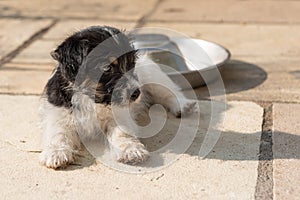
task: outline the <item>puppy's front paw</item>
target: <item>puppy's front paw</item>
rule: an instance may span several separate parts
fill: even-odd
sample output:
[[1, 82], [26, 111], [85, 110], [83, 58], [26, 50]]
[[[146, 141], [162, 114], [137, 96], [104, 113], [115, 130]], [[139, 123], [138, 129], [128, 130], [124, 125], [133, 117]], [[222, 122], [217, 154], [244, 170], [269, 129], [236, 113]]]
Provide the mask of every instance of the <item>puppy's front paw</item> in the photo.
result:
[[40, 156], [40, 162], [41, 164], [46, 166], [46, 167], [55, 169], [59, 168], [63, 168], [70, 164], [74, 162], [74, 155], [73, 151], [69, 150], [43, 150]]
[[126, 145], [123, 150], [118, 153], [117, 157], [117, 161], [120, 162], [127, 164], [134, 165], [141, 163], [145, 161], [149, 158], [149, 153], [146, 149], [144, 145], [140, 143], [129, 143], [131, 144], [126, 144]]
[[175, 106], [171, 108], [171, 111], [175, 116], [179, 118], [180, 117], [184, 116], [191, 113], [195, 111], [196, 105], [196, 101], [185, 99], [181, 99], [180, 98], [179, 103], [175, 103], [178, 105], [175, 105]]

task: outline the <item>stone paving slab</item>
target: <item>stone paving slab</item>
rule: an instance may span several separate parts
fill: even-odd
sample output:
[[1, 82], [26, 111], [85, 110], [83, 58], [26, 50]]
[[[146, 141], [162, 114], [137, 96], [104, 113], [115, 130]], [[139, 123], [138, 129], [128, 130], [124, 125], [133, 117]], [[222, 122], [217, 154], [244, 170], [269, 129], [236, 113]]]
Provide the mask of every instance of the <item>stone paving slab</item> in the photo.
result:
[[46, 64], [50, 66], [55, 64], [55, 62], [51, 56], [50, 53], [52, 51], [59, 45], [59, 41], [50, 41], [38, 40], [33, 43], [28, 47], [17, 55], [11, 62], [13, 63], [32, 64], [32, 65], [36, 64], [40, 65], [42, 64]]
[[[227, 93], [227, 99], [232, 100], [259, 101], [294, 102], [300, 102], [300, 97], [299, 60], [300, 51], [298, 47], [300, 31], [300, 26], [296, 25], [253, 25], [231, 24], [212, 24], [192, 23], [188, 24], [184, 23], [147, 23], [146, 27], [155, 27], [170, 28], [193, 37], [215, 42], [224, 46], [230, 50], [232, 54], [232, 60], [223, 67], [222, 76]], [[203, 87], [195, 89], [199, 97], [209, 97], [207, 88]], [[193, 91], [186, 91], [188, 93]]]
[[72, 0], [68, 0], [62, 1], [58, 0], [54, 0], [50, 2], [45, 0], [40, 0], [24, 1], [21, 3], [16, 0], [9, 1], [0, 1], [0, 16], [8, 17], [47, 18], [68, 18], [85, 19], [89, 18], [106, 19], [131, 20], [138, 20], [144, 15], [151, 10], [154, 5], [156, 1], [154, 0], [144, 1], [134, 0], [126, 1], [122, 1], [88, 0], [90, 1], [80, 0], [75, 2]]
[[[243, 60], [233, 60], [224, 66], [221, 72], [227, 94], [226, 95], [228, 100], [260, 101], [290, 102], [300, 102], [300, 90], [299, 61], [291, 61], [287, 59], [280, 62], [271, 61], [269, 64], [267, 61], [262, 62], [260, 61], [253, 63], [247, 62]], [[196, 88], [195, 90], [199, 98], [206, 98], [210, 96], [206, 87]], [[186, 91], [187, 94], [193, 91]], [[222, 90], [218, 93], [221, 94]]]
[[41, 71], [33, 70], [11, 69], [4, 69], [0, 68], [0, 93], [19, 94], [41, 94], [47, 81], [51, 75], [51, 71]]
[[230, 22], [245, 23], [249, 22], [254, 23], [283, 23], [290, 22], [295, 23], [300, 22], [300, 14], [299, 16], [300, 3], [297, 1], [284, 0], [268, 1], [253, 0], [249, 1], [225, 0], [227, 1], [207, 1], [191, 0], [187, 1], [175, 0], [167, 0], [161, 2], [155, 12], [151, 16], [149, 20], [158, 21], [190, 22], [208, 21], [209, 22]]
[[43, 39], [59, 40], [63, 40], [74, 32], [90, 26], [100, 25], [101, 26], [107, 25], [108, 26], [112, 26], [118, 28], [122, 30], [124, 29], [128, 30], [132, 29], [136, 26], [136, 22], [127, 22], [113, 21], [93, 20], [64, 20], [60, 21], [47, 32], [43, 37]]
[[1, 42], [0, 51], [0, 59], [1, 59], [12, 51], [14, 50], [21, 45], [33, 35], [38, 32], [42, 29], [48, 26], [52, 23], [52, 20], [33, 20], [13, 19], [0, 19], [0, 44]]
[[47, 65], [51, 66], [55, 65], [55, 61], [51, 58], [50, 53], [52, 51], [67, 37], [75, 31], [81, 30], [83, 28], [94, 25], [108, 25], [117, 27], [121, 29], [125, 29], [129, 30], [135, 27], [135, 23], [131, 22], [117, 22], [113, 21], [93, 20], [66, 20], [59, 22], [46, 33], [42, 38], [38, 40], [33, 43], [14, 58], [11, 62], [21, 64], [19, 63], [26, 64]]
[[19, 149], [26, 151], [35, 150], [39, 150], [40, 136], [39, 122], [37, 112], [38, 114], [39, 97], [35, 96], [18, 96], [0, 95], [0, 100], [1, 104], [0, 109], [0, 122], [2, 130], [1, 133], [1, 140], [2, 144], [10, 145], [14, 146]]
[[300, 56], [300, 51], [298, 45], [300, 38], [300, 25], [278, 25], [240, 24], [223, 24], [201, 23], [170, 23], [149, 22], [144, 26], [149, 27], [157, 27], [168, 28], [191, 37], [215, 42], [229, 49], [233, 56], [239, 57], [243, 56], [252, 57], [270, 57], [277, 56], [283, 57]]
[[[228, 102], [228, 110], [226, 111], [224, 131], [212, 152], [204, 160], [199, 160], [196, 152], [192, 152], [198, 148], [202, 137], [200, 132], [190, 149], [177, 160], [174, 164], [159, 171], [138, 175], [119, 172], [106, 167], [102, 163], [92, 164], [90, 158], [79, 159], [78, 163], [64, 170], [53, 170], [44, 168], [38, 164], [38, 155], [40, 136], [40, 132], [37, 127], [38, 117], [37, 113], [38, 103], [38, 97], [28, 96], [16, 96], [0, 95], [0, 126], [5, 128], [0, 129], [0, 159], [1, 187], [0, 192], [3, 199], [14, 199], [18, 198], [37, 199], [93, 199], [97, 198], [106, 199], [181, 199], [185, 198], [194, 199], [254, 199], [258, 162], [257, 158], [259, 149], [261, 126], [263, 109], [256, 104], [249, 102]], [[201, 112], [205, 114], [209, 108], [208, 102], [199, 102], [202, 106]], [[210, 119], [209, 115], [204, 115], [204, 121]], [[14, 125], [17, 120], [18, 126]]]
[[300, 104], [274, 104], [273, 110], [274, 116], [273, 115], [274, 121], [273, 148], [273, 154], [274, 160], [273, 164], [274, 194], [274, 199], [299, 199], [300, 195], [300, 131], [300, 123], [299, 125], [300, 117]]
[[[225, 24], [216, 26], [211, 24], [195, 24], [191, 26], [184, 24], [180, 24], [170, 23], [167, 27], [190, 35], [219, 43], [227, 47], [233, 53], [233, 59], [238, 59], [231, 62], [225, 66], [222, 74], [229, 100], [251, 100], [289, 102], [300, 102], [300, 90], [298, 86], [300, 84], [299, 73], [299, 65], [297, 40], [300, 40], [297, 35], [300, 35], [300, 26], [296, 25], [290, 26], [268, 25], [270, 26], [252, 25], [235, 25]], [[56, 64], [49, 54], [59, 43], [60, 40], [73, 30], [82, 27], [96, 23], [96, 21], [84, 20], [78, 22], [73, 20], [58, 22], [41, 40], [36, 41], [18, 55], [9, 63], [3, 67], [12, 68], [39, 69], [52, 70]], [[208, 93], [206, 88], [199, 88], [196, 90], [200, 97], [207, 97]], [[132, 28], [134, 23], [116, 23], [115, 25]], [[150, 23], [145, 26], [158, 26], [165, 27], [166, 24], [160, 23]], [[30, 93], [34, 93], [38, 90], [29, 88]], [[290, 37], [290, 31], [286, 32], [287, 27], [295, 37]], [[235, 37], [231, 37], [237, 30], [239, 34]], [[283, 48], [274, 48], [275, 44], [281, 47]], [[269, 37], [269, 35], [274, 35], [277, 37]], [[280, 56], [279, 60], [273, 58]], [[16, 82], [19, 81], [16, 75]]]
[[54, 60], [52, 61], [51, 62], [49, 58], [49, 63], [30, 63], [17, 63], [11, 62], [4, 64], [1, 68], [1, 70], [23, 70], [40, 71], [50, 71], [54, 70], [54, 69], [57, 64]]

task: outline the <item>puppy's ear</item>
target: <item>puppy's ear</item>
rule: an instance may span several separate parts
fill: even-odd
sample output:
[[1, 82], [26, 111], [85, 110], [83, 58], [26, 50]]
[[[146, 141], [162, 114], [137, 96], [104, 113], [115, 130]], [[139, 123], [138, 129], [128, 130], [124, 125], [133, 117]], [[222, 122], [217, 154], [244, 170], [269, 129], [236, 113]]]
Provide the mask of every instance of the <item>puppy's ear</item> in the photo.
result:
[[61, 44], [53, 51], [50, 54], [54, 60], [57, 60], [60, 64], [63, 75], [70, 80], [73, 81], [75, 80], [76, 76], [81, 65], [88, 52], [88, 46], [87, 48], [88, 41], [70, 37]]
[[58, 55], [57, 51], [52, 51], [50, 54], [53, 59], [59, 61], [59, 53]]
[[78, 63], [82, 62], [82, 57], [87, 56], [88, 50], [87, 45], [88, 47], [88, 40], [77, 40], [70, 38], [69, 38], [62, 43], [53, 51], [50, 54], [53, 59], [58, 61], [63, 64], [71, 64]]

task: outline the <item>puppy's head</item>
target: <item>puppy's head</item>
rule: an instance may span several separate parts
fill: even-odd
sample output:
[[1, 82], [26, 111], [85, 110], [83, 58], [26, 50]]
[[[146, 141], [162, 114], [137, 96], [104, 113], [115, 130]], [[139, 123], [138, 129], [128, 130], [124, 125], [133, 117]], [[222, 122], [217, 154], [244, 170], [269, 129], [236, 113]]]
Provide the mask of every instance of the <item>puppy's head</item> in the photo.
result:
[[99, 103], [111, 103], [112, 99], [114, 103], [121, 103], [128, 100], [135, 100], [139, 94], [137, 78], [134, 73], [134, 69], [136, 60], [136, 53], [128, 37], [118, 29], [106, 26], [93, 26], [75, 33], [69, 37], [62, 43], [58, 46], [56, 50], [51, 53], [52, 57], [60, 63], [58, 67], [61, 72], [63, 77], [69, 81], [72, 85], [83, 86], [89, 86], [93, 85], [95, 101]]

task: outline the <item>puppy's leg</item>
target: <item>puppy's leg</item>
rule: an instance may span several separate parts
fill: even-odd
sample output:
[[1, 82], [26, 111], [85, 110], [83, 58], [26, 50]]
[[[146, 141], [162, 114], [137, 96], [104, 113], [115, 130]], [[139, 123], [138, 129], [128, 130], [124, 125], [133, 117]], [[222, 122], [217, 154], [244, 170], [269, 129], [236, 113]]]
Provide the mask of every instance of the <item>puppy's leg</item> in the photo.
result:
[[62, 107], [56, 107], [46, 101], [42, 106], [40, 111], [42, 115], [42, 126], [43, 130], [42, 147], [43, 150], [40, 156], [40, 163], [45, 166], [51, 168], [55, 169], [60, 167], [64, 167], [73, 162], [77, 151], [80, 147], [81, 143], [76, 131], [73, 125], [72, 118], [69, 110]]
[[[173, 113], [176, 117], [180, 117], [193, 111], [196, 103], [195, 101], [187, 99], [182, 93], [179, 88], [165, 73], [161, 71], [160, 67], [157, 64], [150, 60], [142, 61], [146, 63], [146, 67], [137, 62], [137, 66], [136, 70], [140, 81], [142, 85], [142, 91], [145, 95], [143, 101], [147, 102], [151, 104], [161, 104]], [[152, 68], [149, 71], [149, 65]]]
[[112, 111], [109, 108], [102, 105], [97, 106], [98, 117], [102, 131], [106, 136], [110, 146], [111, 151], [115, 154], [117, 161], [127, 164], [132, 164], [132, 165], [144, 162], [149, 157], [149, 153], [146, 149], [144, 145], [134, 136], [127, 133], [126, 130], [121, 129], [116, 123], [113, 117]]
[[136, 138], [128, 134], [122, 130], [118, 127], [114, 127], [107, 137], [108, 140], [110, 144], [112, 150], [115, 154], [117, 158], [117, 161], [128, 164], [136, 164], [141, 163], [148, 159], [149, 155], [149, 153], [146, 149], [144, 145]]
[[181, 117], [182, 116], [190, 113], [194, 110], [196, 102], [192, 100], [187, 99], [180, 91], [172, 90], [161, 85], [154, 84], [150, 84], [150, 85], [144, 87], [145, 93], [148, 94], [146, 98], [144, 98], [144, 101], [147, 102], [151, 101], [152, 103], [150, 104], [160, 104], [164, 106], [167, 109], [174, 115], [177, 117]]

